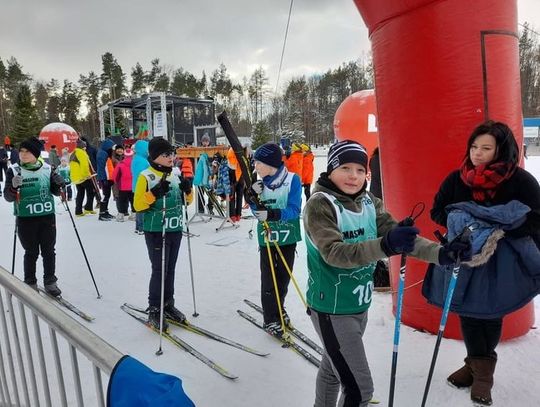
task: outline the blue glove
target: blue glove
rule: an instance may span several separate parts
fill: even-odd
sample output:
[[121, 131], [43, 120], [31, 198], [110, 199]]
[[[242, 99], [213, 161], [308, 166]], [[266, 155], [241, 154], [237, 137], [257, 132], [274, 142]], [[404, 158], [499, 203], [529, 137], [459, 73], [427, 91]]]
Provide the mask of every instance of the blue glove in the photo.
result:
[[409, 253], [414, 250], [415, 240], [419, 232], [418, 228], [411, 226], [401, 226], [399, 225], [388, 231], [381, 241], [381, 247], [387, 256], [390, 256], [403, 253]]
[[458, 257], [462, 261], [470, 261], [472, 258], [472, 244], [469, 238], [463, 239], [459, 235], [453, 240], [446, 243], [442, 246], [439, 252], [439, 265], [451, 265], [457, 263]]

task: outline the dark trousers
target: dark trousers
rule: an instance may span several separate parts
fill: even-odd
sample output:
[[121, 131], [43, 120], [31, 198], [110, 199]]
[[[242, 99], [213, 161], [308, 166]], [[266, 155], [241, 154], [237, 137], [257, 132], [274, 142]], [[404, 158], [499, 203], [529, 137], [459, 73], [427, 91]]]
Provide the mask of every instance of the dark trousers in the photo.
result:
[[86, 194], [87, 198], [84, 207], [85, 210], [89, 211], [93, 210], [94, 188], [91, 180], [89, 179], [76, 185], [77, 191], [75, 210], [75, 214], [79, 215], [83, 213], [83, 201]]
[[303, 186], [304, 192], [306, 199], [306, 201], [310, 198], [311, 194], [311, 185], [309, 184], [304, 184]]
[[43, 280], [45, 285], [53, 283], [57, 281], [55, 274], [55, 255], [56, 229], [55, 214], [36, 217], [17, 217], [17, 226], [18, 234], [21, 244], [25, 251], [24, 258], [24, 282], [28, 284], [36, 284], [36, 265], [38, 257], [41, 251], [43, 262], [44, 276]]
[[[162, 266], [162, 251], [163, 241], [161, 232], [145, 232], [145, 239], [151, 264], [152, 271], [149, 286], [149, 306], [155, 306], [159, 307], [161, 302], [161, 288]], [[165, 271], [164, 294], [164, 304], [171, 302], [174, 298], [174, 292], [175, 270], [177, 260], [182, 237], [182, 232], [167, 232], [165, 242]]]
[[498, 344], [501, 336], [503, 318], [491, 319], [482, 319], [460, 316], [461, 328], [467, 352], [468, 357], [497, 357], [495, 350]]
[[100, 186], [102, 190], [102, 200], [100, 203], [100, 211], [101, 213], [108, 212], [108, 204], [110, 199], [113, 182], [109, 180], [104, 180], [106, 181], [100, 181]]
[[[271, 243], [270, 250], [270, 259], [266, 247], [259, 247], [260, 253], [261, 285], [261, 303], [263, 308], [264, 322], [267, 323], [280, 321], [280, 317], [278, 305], [276, 299], [272, 273], [270, 264], [272, 263], [274, 267], [281, 306], [283, 310], [286, 295], [287, 295], [290, 278], [289, 274], [284, 264], [275, 247]], [[293, 270], [296, 246], [296, 243], [290, 245], [280, 246], [283, 256], [291, 271]]]
[[66, 196], [69, 201], [71, 201], [73, 194], [72, 186], [70, 185], [66, 185]]
[[229, 216], [241, 216], [242, 212], [243, 200], [243, 196], [244, 186], [242, 181], [238, 181], [240, 182], [235, 182], [231, 184], [231, 188], [232, 192], [229, 209]]
[[131, 205], [131, 211], [134, 212], [133, 203], [133, 199], [134, 195], [132, 191], [119, 191], [119, 193], [118, 198], [116, 202], [117, 208], [118, 213], [123, 213], [121, 214], [127, 215], [129, 214], [128, 210]]

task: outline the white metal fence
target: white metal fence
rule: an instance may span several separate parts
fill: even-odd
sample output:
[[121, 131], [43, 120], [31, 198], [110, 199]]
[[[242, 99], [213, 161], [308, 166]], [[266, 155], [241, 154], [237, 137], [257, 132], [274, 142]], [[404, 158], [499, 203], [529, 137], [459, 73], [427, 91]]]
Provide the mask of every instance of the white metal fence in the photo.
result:
[[[0, 407], [79, 406], [105, 406], [105, 388], [102, 378], [103, 374], [108, 377], [118, 361], [123, 355], [117, 350], [64, 312], [0, 266]], [[79, 354], [84, 356], [79, 364]]]

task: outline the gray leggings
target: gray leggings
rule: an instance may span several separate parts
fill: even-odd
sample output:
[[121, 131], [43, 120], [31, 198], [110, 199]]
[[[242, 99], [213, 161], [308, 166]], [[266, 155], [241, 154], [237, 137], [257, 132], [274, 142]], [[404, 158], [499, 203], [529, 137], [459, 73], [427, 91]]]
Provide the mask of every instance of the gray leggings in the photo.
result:
[[341, 394], [338, 407], [366, 407], [373, 394], [373, 382], [368, 364], [362, 339], [368, 321], [367, 312], [351, 315], [337, 315], [320, 313], [311, 309], [311, 320], [323, 344], [325, 350], [323, 355], [316, 382], [316, 395], [314, 407], [325, 407], [336, 406], [340, 388]]

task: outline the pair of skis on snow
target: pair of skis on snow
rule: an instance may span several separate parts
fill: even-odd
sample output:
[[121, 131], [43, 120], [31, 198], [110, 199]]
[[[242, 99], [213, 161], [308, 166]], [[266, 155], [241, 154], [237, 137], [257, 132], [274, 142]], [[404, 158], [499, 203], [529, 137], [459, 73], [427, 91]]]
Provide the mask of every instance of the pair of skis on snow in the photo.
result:
[[[170, 319], [166, 319], [168, 323], [216, 341], [220, 342], [238, 349], [258, 356], [264, 357], [269, 354], [259, 351], [198, 326], [186, 320], [184, 324]], [[176, 346], [187, 352], [226, 378], [233, 380], [239, 377], [232, 373], [196, 349], [178, 336], [171, 332], [163, 332], [161, 335]], [[125, 303], [120, 308], [135, 319], [148, 327], [153, 331], [159, 334], [159, 331], [149, 324], [147, 318], [147, 313], [145, 309]]]
[[61, 296], [53, 296], [47, 293], [44, 288], [38, 286], [38, 291], [44, 294], [48, 298], [52, 300], [58, 304], [62, 306], [71, 312], [77, 315], [87, 322], [92, 322], [95, 318], [86, 313], [65, 299]]

